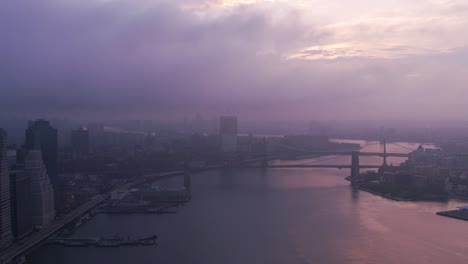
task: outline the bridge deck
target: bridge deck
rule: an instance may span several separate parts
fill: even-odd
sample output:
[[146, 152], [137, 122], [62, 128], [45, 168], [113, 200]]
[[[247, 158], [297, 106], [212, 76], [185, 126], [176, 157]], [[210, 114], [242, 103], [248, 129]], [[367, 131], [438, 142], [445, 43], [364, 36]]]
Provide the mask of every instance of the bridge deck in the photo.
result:
[[[308, 152], [307, 155], [310, 156], [351, 156], [353, 152], [349, 151], [338, 151], [332, 152], [334, 151], [330, 152]], [[362, 152], [356, 151], [358, 152], [360, 156], [377, 156], [384, 157], [385, 153], [375, 152]], [[405, 153], [387, 153], [386, 156], [389, 157], [409, 157], [409, 154]]]
[[[353, 167], [350, 165], [269, 165], [268, 168], [335, 168], [342, 169], [347, 168], [351, 169]], [[359, 167], [362, 169], [380, 168], [382, 166], [380, 165], [360, 165]]]

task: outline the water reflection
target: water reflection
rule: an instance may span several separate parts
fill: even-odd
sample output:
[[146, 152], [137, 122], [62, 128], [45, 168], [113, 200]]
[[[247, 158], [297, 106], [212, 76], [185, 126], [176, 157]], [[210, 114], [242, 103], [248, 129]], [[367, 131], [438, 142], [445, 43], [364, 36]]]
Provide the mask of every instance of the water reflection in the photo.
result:
[[[199, 173], [192, 176], [192, 201], [174, 215], [150, 216], [109, 216], [101, 215], [95, 218], [78, 231], [78, 236], [104, 236], [119, 233], [123, 235], [140, 236], [150, 233], [158, 233], [160, 240], [157, 248], [129, 247], [114, 249], [44, 247], [29, 257], [30, 263], [113, 263], [117, 264], [126, 263], [266, 263], [270, 264], [299, 263], [468, 263], [468, 231], [466, 222], [434, 215], [436, 211], [463, 205], [461, 201], [451, 200], [446, 203], [432, 202], [397, 202], [352, 189], [344, 178], [349, 175], [349, 170], [325, 169], [232, 169]], [[379, 146], [368, 146], [368, 151], [374, 151]]]
[[359, 196], [361, 191], [360, 191], [357, 189], [353, 188], [350, 186], [349, 185], [351, 197], [351, 202], [352, 200], [353, 204], [355, 204], [359, 202]]

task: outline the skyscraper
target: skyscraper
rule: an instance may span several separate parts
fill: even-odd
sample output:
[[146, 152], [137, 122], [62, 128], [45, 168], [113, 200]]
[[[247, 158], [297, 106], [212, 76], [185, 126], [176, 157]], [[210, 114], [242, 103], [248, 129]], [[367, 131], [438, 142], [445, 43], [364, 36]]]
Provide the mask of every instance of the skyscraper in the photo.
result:
[[13, 239], [11, 227], [11, 212], [10, 189], [10, 178], [9, 174], [7, 156], [7, 152], [6, 148], [7, 140], [6, 134], [4, 130], [0, 129], [0, 248], [5, 246], [9, 244]]
[[12, 225], [12, 231], [15, 238], [20, 239], [27, 235], [33, 231], [32, 207], [31, 186], [31, 182], [30, 175], [23, 170], [16, 170], [14, 171], [10, 171], [11, 195], [11, 203]]
[[80, 128], [72, 131], [71, 138], [71, 143], [73, 151], [74, 154], [78, 156], [84, 156], [88, 154], [89, 154], [89, 133], [87, 129], [85, 128]]
[[41, 150], [30, 150], [25, 161], [25, 170], [31, 180], [32, 215], [33, 222], [34, 226], [45, 226], [54, 220], [55, 216], [54, 205], [54, 193], [52, 185], [46, 171], [42, 158]]
[[26, 131], [26, 148], [29, 150], [40, 150], [42, 153], [42, 157], [48, 174], [53, 185], [57, 183], [57, 168], [58, 146], [58, 134], [57, 129], [53, 128], [48, 121], [42, 120], [37, 120], [35, 121], [30, 121], [28, 127]]
[[25, 147], [29, 150], [40, 150], [42, 154], [42, 159], [49, 178], [53, 186], [56, 193], [54, 195], [56, 203], [57, 210], [60, 204], [58, 201], [60, 196], [59, 191], [58, 185], [59, 183], [57, 175], [58, 144], [58, 130], [51, 126], [49, 122], [44, 120], [37, 120], [35, 121], [30, 121], [28, 127], [26, 131], [26, 142]]
[[220, 119], [220, 147], [222, 152], [227, 153], [232, 153], [237, 151], [237, 143], [238, 125], [238, 121], [236, 116], [221, 116]]

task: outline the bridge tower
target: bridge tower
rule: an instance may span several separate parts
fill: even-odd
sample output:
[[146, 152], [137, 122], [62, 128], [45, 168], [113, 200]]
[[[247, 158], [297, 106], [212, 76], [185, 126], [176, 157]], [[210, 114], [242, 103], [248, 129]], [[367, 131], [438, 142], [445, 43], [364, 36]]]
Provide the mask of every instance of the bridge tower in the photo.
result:
[[359, 156], [359, 151], [353, 151], [352, 154], [352, 158], [351, 175], [351, 182], [353, 182], [358, 179], [360, 173]]
[[267, 150], [267, 144], [266, 137], [263, 137], [262, 142], [262, 150], [263, 158], [261, 166], [265, 168], [268, 167]]
[[383, 159], [384, 157], [383, 165], [381, 166], [386, 167], [388, 166], [387, 161], [387, 151], [386, 142], [386, 138], [384, 138], [383, 145], [384, 143], [384, 148]]

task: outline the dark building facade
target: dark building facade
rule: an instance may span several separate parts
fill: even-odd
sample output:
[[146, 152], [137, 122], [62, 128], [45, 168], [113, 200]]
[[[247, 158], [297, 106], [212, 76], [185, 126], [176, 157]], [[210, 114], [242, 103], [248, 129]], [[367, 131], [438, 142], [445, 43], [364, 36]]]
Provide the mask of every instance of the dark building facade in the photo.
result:
[[43, 159], [46, 169], [47, 173], [54, 187], [55, 187], [58, 182], [57, 175], [58, 144], [58, 134], [57, 129], [53, 128], [48, 121], [42, 120], [38, 120], [34, 121], [30, 121], [28, 127], [26, 131], [26, 143], [25, 145], [28, 150], [41, 150]]
[[58, 132], [56, 128], [52, 127], [49, 121], [39, 119], [35, 121], [29, 121], [28, 127], [26, 131], [26, 139], [25, 146], [28, 151], [33, 150], [39, 150], [42, 154], [42, 159], [48, 176], [54, 190], [55, 209], [61, 211], [59, 180], [58, 177], [57, 165], [58, 159]]
[[220, 119], [220, 134], [225, 135], [236, 135], [237, 137], [238, 131], [238, 120], [236, 116], [221, 116]]
[[79, 128], [81, 129], [74, 130], [72, 131], [71, 136], [71, 143], [74, 154], [78, 156], [84, 156], [89, 154], [89, 145], [90, 147], [89, 138], [89, 132], [88, 130], [84, 128]]
[[31, 186], [31, 179], [25, 171], [21, 170], [15, 171], [10, 171], [10, 179], [11, 203], [11, 207], [12, 229], [13, 234], [16, 239], [20, 239], [31, 233], [33, 230], [32, 205]]
[[226, 153], [235, 153], [238, 149], [238, 120], [236, 116], [220, 116], [220, 146], [221, 152]]
[[6, 145], [7, 143], [7, 139], [6, 134], [4, 130], [0, 129], [0, 249], [5, 246], [9, 245], [13, 238], [12, 234], [11, 225], [10, 185], [10, 180], [8, 166]]

